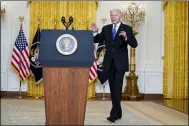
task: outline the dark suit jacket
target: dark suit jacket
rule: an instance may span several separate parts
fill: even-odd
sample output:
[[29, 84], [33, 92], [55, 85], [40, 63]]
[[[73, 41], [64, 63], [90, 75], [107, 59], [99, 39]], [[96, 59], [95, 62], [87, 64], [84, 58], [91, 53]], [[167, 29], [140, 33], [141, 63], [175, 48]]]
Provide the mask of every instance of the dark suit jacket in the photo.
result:
[[[111, 66], [111, 61], [113, 57], [115, 65], [117, 71], [122, 72], [130, 71], [129, 70], [129, 66], [128, 51], [127, 46], [129, 45], [134, 48], [135, 48], [139, 45], [138, 44], [133, 34], [133, 32], [132, 27], [129, 26], [122, 23], [121, 23], [117, 31], [115, 38], [113, 40], [112, 34], [112, 30], [113, 24], [107, 25], [102, 28], [102, 32], [94, 37], [94, 43], [98, 43], [105, 42], [106, 48], [106, 50], [103, 63], [103, 68], [105, 72], [107, 72], [109, 71]], [[127, 40], [125, 42], [125, 40], [120, 38], [119, 34], [121, 30], [126, 32], [127, 36]], [[123, 44], [124, 42], [124, 46], [122, 47], [120, 46], [120, 42], [121, 40]]]

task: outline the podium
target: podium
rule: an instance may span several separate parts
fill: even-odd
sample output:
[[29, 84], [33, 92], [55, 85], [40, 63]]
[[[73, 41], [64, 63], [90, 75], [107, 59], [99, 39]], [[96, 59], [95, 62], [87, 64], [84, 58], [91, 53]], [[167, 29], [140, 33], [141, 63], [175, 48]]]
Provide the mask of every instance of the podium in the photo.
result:
[[[94, 61], [93, 35], [92, 31], [78, 30], [50, 30], [44, 29], [46, 30], [41, 30], [41, 35], [39, 55], [39, 59], [40, 63], [43, 68], [44, 87], [45, 107], [46, 121], [46, 125], [84, 125], [85, 113], [86, 108], [87, 96], [89, 77], [89, 71]], [[57, 47], [57, 43], [59, 43], [60, 48], [63, 48], [65, 40], [57, 41], [61, 36], [67, 34], [73, 36], [77, 42], [77, 49], [73, 54], [67, 55], [62, 54], [58, 51]], [[72, 43], [73, 45], [73, 40]]]

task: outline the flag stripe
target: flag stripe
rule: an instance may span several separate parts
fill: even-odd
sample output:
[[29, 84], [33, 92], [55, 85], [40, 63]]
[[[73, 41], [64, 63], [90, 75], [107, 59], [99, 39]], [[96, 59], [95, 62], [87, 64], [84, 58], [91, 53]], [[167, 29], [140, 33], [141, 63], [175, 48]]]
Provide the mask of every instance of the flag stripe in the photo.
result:
[[20, 70], [19, 75], [19, 76], [23, 82], [24, 79], [23, 76]]
[[11, 57], [13, 58], [12, 62], [16, 64], [15, 65], [17, 66], [18, 69], [20, 67], [18, 65], [20, 60], [18, 60], [14, 57], [16, 56]]
[[18, 74], [19, 72], [19, 68], [15, 62], [14, 64], [14, 59], [11, 63], [11, 64], [17, 72]]
[[[18, 55], [21, 60], [20, 59], [21, 63], [22, 65], [23, 63], [24, 70], [28, 72], [24, 73], [27, 74], [29, 73], [28, 69], [30, 68], [26, 66], [28, 65], [25, 65], [29, 63], [26, 62], [24, 55], [23, 57], [23, 52], [19, 54], [18, 52], [19, 52], [17, 48], [14, 50], [16, 50]], [[27, 56], [26, 58], [28, 58]]]
[[25, 80], [23, 79], [27, 77], [24, 75], [26, 74], [24, 70], [23, 72], [24, 68], [23, 70], [23, 66], [22, 63], [20, 69], [21, 67], [20, 72], [20, 74], [23, 80]]
[[96, 76], [97, 75], [95, 71], [94, 66], [92, 66], [91, 70], [91, 74], [94, 76]]
[[[21, 60], [20, 64], [21, 62], [20, 66], [21, 64], [21, 69], [23, 69], [24, 71], [24, 69], [27, 70], [25, 66], [25, 63], [22, 56], [21, 57], [21, 54], [19, 58], [21, 59], [20, 62]], [[24, 72], [24, 74], [27, 74], [25, 70]], [[23, 67], [24, 67], [25, 68], [23, 68]]]
[[[94, 62], [90, 69], [89, 78], [89, 83], [93, 82], [97, 77], [97, 67], [96, 60], [94, 60]], [[96, 58], [95, 52], [96, 54], [95, 45], [94, 47], [94, 55]]]
[[23, 54], [27, 54], [25, 55], [28, 66], [29, 69], [29, 66], [30, 62], [28, 56], [29, 58], [29, 51], [27, 47], [24, 51], [26, 52]]
[[24, 53], [21, 53], [21, 54], [23, 58], [25, 63], [25, 67], [28, 69], [26, 69], [28, 73], [29, 71], [28, 72], [29, 68], [29, 62], [27, 61], [28, 57], [27, 53], [24, 49]]
[[20, 59], [18, 57], [14, 52], [12, 58], [13, 56], [14, 60], [16, 60], [16, 63], [19, 64]]
[[[93, 67], [93, 68], [94, 69], [92, 70], [97, 71], [97, 67], [96, 62]], [[98, 74], [95, 72], [96, 76]]]
[[90, 76], [89, 77], [91, 81], [94, 77], [90, 71]]
[[17, 49], [16, 46], [14, 46], [13, 53], [13, 55], [16, 55], [20, 61], [19, 54], [20, 53]]
[[22, 70], [26, 69], [25, 64], [24, 66], [23, 61], [21, 61], [21, 71], [25, 74], [27, 74], [27, 72]]

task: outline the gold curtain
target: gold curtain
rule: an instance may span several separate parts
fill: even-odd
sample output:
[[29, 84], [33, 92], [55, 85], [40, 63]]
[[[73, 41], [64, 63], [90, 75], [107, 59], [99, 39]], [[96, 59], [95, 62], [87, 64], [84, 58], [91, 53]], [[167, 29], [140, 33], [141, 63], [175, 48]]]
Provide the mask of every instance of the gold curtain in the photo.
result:
[[[59, 29], [65, 29], [60, 21], [62, 16], [64, 16], [68, 19], [69, 16], [73, 16], [74, 20], [73, 26], [75, 30], [83, 30], [90, 29], [90, 25], [92, 22], [96, 22], [96, 16], [97, 2], [93, 1], [89, 2], [82, 1], [74, 2], [70, 2], [56, 1], [50, 2], [32, 1], [30, 7], [30, 46], [31, 46], [33, 38], [37, 29], [38, 23], [38, 15], [40, 19], [40, 28], [43, 29], [54, 29], [55, 25], [55, 21], [57, 21], [56, 24], [56, 28]], [[34, 97], [43, 97], [44, 95], [44, 86], [43, 82], [37, 86], [36, 87], [34, 77], [30, 76], [28, 81], [28, 85], [27, 96]], [[93, 83], [89, 85], [88, 92], [88, 98], [92, 98], [95, 97], [95, 84]]]
[[[74, 29], [79, 30], [85, 30], [90, 29], [90, 24], [93, 24], [91, 23], [96, 22], [96, 14], [98, 3], [95, 1], [79, 1], [75, 2], [69, 1], [65, 1], [61, 3], [62, 5], [61, 15], [67, 17], [66, 21], [67, 19], [68, 21], [68, 17], [71, 16], [74, 18], [73, 25]], [[90, 84], [89, 83], [88, 92], [88, 99], [94, 98], [95, 96], [95, 84], [94, 82]], [[62, 26], [64, 25], [61, 25], [61, 29], [66, 29]], [[71, 30], [71, 27], [70, 28]]]
[[[69, 1], [63, 1], [65, 2], [61, 2], [62, 6], [61, 15], [66, 17], [68, 18], [69, 16], [73, 16], [74, 20], [73, 26], [74, 24], [74, 29], [79, 30], [85, 30], [90, 29], [90, 24], [94, 22], [96, 22], [96, 14], [97, 6], [97, 2], [93, 1], [87, 2], [89, 1], [79, 1], [75, 2]], [[63, 25], [61, 25], [61, 29], [64, 29]]]
[[173, 2], [165, 2], [164, 5], [164, 57], [164, 70], [163, 77], [164, 75], [163, 82], [163, 92], [164, 98], [188, 98], [188, 2], [175, 2], [171, 1]]
[[162, 101], [164, 102], [163, 103], [167, 106], [171, 108], [173, 108], [177, 110], [185, 113], [188, 114], [188, 100], [186, 99], [187, 100], [179, 99], [166, 99]]
[[[40, 21], [40, 28], [43, 29], [54, 29], [55, 25], [54, 26], [55, 22], [54, 18], [55, 19], [60, 20], [60, 1], [54, 2], [48, 2], [36, 1], [32, 1], [30, 7], [30, 47], [32, 43], [32, 42], [38, 26], [38, 22]], [[43, 81], [37, 86], [35, 85], [35, 81], [33, 76], [30, 76], [28, 81], [28, 85], [27, 96], [34, 97], [43, 97], [44, 95], [44, 86]], [[59, 29], [61, 24], [61, 22], [59, 21], [57, 21], [57, 29]]]

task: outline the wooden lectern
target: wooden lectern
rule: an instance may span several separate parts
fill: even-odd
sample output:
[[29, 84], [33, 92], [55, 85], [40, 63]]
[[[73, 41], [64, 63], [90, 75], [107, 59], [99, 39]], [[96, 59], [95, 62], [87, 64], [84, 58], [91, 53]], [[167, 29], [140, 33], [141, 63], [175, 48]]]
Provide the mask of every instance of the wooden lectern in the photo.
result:
[[[45, 101], [46, 125], [84, 125], [85, 113], [86, 108], [87, 94], [89, 78], [89, 70], [92, 65], [94, 61], [93, 39], [93, 35], [92, 31], [72, 30], [73, 31], [65, 30], [41, 30], [41, 39], [39, 57], [40, 62], [43, 68], [44, 87]], [[59, 41], [60, 49], [64, 42], [65, 37], [58, 41], [57, 40], [60, 36], [66, 34], [71, 35], [75, 37], [77, 41], [77, 49], [73, 54], [69, 55], [64, 55], [59, 52], [56, 45]], [[68, 39], [73, 42], [71, 38], [65, 38]]]

